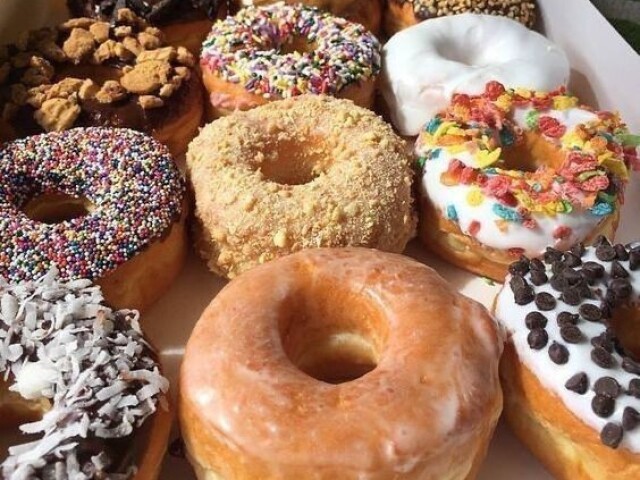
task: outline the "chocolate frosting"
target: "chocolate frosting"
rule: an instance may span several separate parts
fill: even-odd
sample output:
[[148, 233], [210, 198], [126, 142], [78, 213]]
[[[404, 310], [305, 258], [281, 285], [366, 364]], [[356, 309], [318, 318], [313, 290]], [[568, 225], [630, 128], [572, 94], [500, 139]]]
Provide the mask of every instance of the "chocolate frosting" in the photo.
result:
[[119, 8], [129, 8], [139, 16], [156, 25], [160, 25], [202, 17], [215, 18], [222, 3], [222, 0], [152, 0], [148, 1], [142, 0], [68, 0], [67, 4], [73, 15], [100, 18], [104, 20], [115, 21], [115, 14]]

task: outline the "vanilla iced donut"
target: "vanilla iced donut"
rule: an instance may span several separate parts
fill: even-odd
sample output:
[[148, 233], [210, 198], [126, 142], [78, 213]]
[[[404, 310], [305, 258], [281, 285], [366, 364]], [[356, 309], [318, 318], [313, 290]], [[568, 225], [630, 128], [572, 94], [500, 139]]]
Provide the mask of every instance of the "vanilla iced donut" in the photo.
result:
[[557, 46], [539, 34], [508, 18], [489, 15], [462, 14], [429, 20], [402, 31], [392, 37], [383, 49], [382, 91], [390, 112], [392, 122], [402, 135], [416, 136], [424, 123], [447, 105], [454, 93], [480, 94], [489, 81], [497, 81], [507, 86], [549, 91], [567, 83], [569, 76], [569, 64], [565, 53]]

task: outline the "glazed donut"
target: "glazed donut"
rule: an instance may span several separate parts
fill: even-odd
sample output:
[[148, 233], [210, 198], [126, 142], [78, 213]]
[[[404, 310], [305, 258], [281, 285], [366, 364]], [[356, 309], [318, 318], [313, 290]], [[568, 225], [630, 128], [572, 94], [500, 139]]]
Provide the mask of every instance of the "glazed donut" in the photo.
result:
[[16, 137], [77, 127], [99, 126], [126, 127], [146, 132], [168, 146], [175, 156], [185, 153], [188, 143], [196, 133], [202, 117], [202, 89], [198, 76], [192, 74], [195, 58], [184, 48], [165, 47], [159, 30], [146, 24], [128, 9], [118, 10], [117, 22], [113, 25], [88, 18], [70, 19], [56, 28], [28, 31], [14, 44], [0, 50], [0, 116], [12, 126]]
[[320, 96], [308, 95], [269, 104], [248, 112], [240, 112], [209, 124], [191, 144], [187, 156], [187, 173], [195, 196], [194, 229], [196, 249], [212, 271], [227, 277], [232, 277], [259, 264], [304, 248], [347, 246], [364, 246], [401, 253], [416, 230], [411, 188], [412, 174], [404, 142], [374, 113], [356, 106], [352, 102]]
[[109, 303], [119, 308], [130, 305], [143, 310], [160, 297], [176, 277], [184, 262], [187, 246], [184, 222], [186, 211], [183, 179], [164, 146], [141, 133], [124, 129], [87, 128], [35, 136], [5, 144], [0, 151], [0, 276], [12, 281], [30, 280], [41, 276], [54, 266], [58, 268], [62, 280], [89, 278], [101, 286]]
[[482, 94], [488, 81], [497, 81], [508, 87], [523, 88], [540, 91], [550, 91], [568, 82], [570, 70], [568, 59], [561, 49], [541, 35], [508, 18], [486, 15], [462, 14], [432, 20], [415, 26], [393, 36], [383, 48], [383, 70], [381, 76], [381, 89], [393, 123], [402, 135], [412, 136], [417, 135], [424, 124], [447, 106], [455, 93]]
[[302, 5], [288, 6], [280, 2], [273, 6], [243, 8], [237, 15], [215, 23], [208, 38], [204, 43], [200, 60], [204, 84], [210, 96], [209, 115], [211, 119], [230, 114], [236, 110], [246, 110], [271, 101], [307, 93], [331, 95], [352, 100], [358, 105], [369, 108], [373, 104], [375, 82], [380, 66], [380, 45], [377, 39], [360, 25]]
[[385, 15], [385, 32], [390, 36], [402, 30], [429, 19], [466, 13], [482, 14], [503, 16], [514, 20], [532, 29], [536, 19], [537, 5], [534, 0], [495, 0], [491, 1], [479, 0], [387, 0]]
[[501, 84], [491, 82], [481, 96], [457, 95], [448, 109], [431, 120], [419, 135], [416, 148], [423, 169], [421, 184], [421, 239], [434, 251], [458, 266], [499, 281], [503, 280], [509, 264], [523, 254], [534, 258], [543, 254], [548, 244], [562, 250], [579, 241], [590, 243], [599, 234], [613, 236], [616, 230], [629, 167], [637, 162], [636, 148], [627, 144], [627, 129], [617, 115], [580, 106], [576, 97], [565, 94], [563, 89], [548, 94], [519, 89], [506, 91]]
[[181, 369], [179, 415], [188, 455], [199, 478], [232, 478], [237, 480], [322, 478], [359, 479], [470, 479], [476, 476], [503, 405], [497, 366], [503, 343], [496, 325], [483, 307], [456, 292], [433, 270], [407, 257], [365, 249], [348, 248], [307, 250], [269, 263], [238, 277], [220, 292], [203, 314], [189, 339]]
[[[284, 0], [288, 4], [301, 4], [318, 8], [330, 12], [334, 15], [362, 25], [369, 31], [375, 34], [379, 33], [382, 17], [382, 6], [380, 0]], [[259, 6], [277, 3], [278, 0], [236, 0], [241, 7]]]
[[0, 282], [0, 420], [4, 427], [20, 427], [21, 433], [40, 436], [36, 440], [9, 448], [8, 456], [0, 467], [3, 479], [61, 478], [83, 480], [109, 478], [130, 478], [149, 480], [157, 478], [167, 443], [172, 419], [165, 396], [169, 386], [168, 381], [162, 377], [157, 357], [140, 330], [138, 312], [129, 310], [114, 311], [103, 303], [100, 289], [87, 280], [61, 281], [54, 269], [38, 280], [9, 284]]
[[595, 480], [608, 479], [629, 480], [640, 478], [640, 405], [640, 336], [638, 332], [638, 315], [640, 248], [611, 244], [601, 236], [592, 248], [578, 244], [565, 254], [549, 247], [542, 260], [521, 259], [510, 266], [512, 274], [496, 299], [495, 315], [508, 331], [509, 338], [501, 366], [501, 375], [505, 396], [506, 417], [516, 434], [540, 459], [558, 480]]
[[104, 21], [112, 22], [117, 19], [117, 11], [121, 8], [129, 8], [138, 16], [153, 25], [159, 27], [163, 34], [167, 44], [177, 47], [182, 46], [188, 49], [195, 55], [199, 55], [200, 47], [210, 30], [213, 21], [226, 15], [228, 1], [212, 0], [192, 0], [188, 1], [180, 0], [140, 0], [136, 1], [128, 0], [67, 0], [68, 8], [73, 16], [98, 18]]

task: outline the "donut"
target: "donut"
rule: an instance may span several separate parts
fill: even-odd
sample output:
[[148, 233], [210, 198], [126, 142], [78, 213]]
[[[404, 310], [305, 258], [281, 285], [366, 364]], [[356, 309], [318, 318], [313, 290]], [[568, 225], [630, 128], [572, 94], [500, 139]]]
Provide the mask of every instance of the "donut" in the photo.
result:
[[0, 277], [15, 282], [36, 279], [56, 266], [61, 280], [89, 279], [97, 282], [102, 288], [108, 303], [119, 308], [129, 305], [143, 310], [162, 295], [178, 274], [184, 262], [187, 245], [184, 223], [186, 211], [183, 179], [164, 146], [142, 133], [125, 129], [79, 128], [34, 136], [8, 143], [0, 148]]
[[418, 138], [416, 147], [422, 172], [420, 185], [421, 237], [427, 246], [455, 265], [499, 281], [503, 280], [509, 264], [523, 254], [534, 258], [543, 255], [547, 244], [563, 250], [578, 242], [591, 243], [599, 233], [611, 236], [615, 233], [630, 166], [637, 164], [637, 152], [625, 125], [615, 113], [592, 111], [562, 89], [547, 93], [518, 89], [505, 89], [500, 83], [490, 82], [481, 96], [456, 95], [448, 109], [429, 121]]
[[570, 70], [569, 63], [563, 50], [539, 34], [508, 18], [488, 15], [461, 14], [431, 20], [405, 30], [393, 36], [383, 48], [383, 70], [381, 74], [381, 89], [392, 123], [402, 135], [415, 136], [426, 122], [447, 106], [455, 93], [482, 94], [488, 81], [497, 81], [508, 87], [523, 88], [540, 91], [550, 91], [568, 82]]
[[466, 13], [483, 14], [502, 16], [510, 18], [531, 29], [536, 21], [537, 5], [534, 0], [495, 0], [491, 1], [479, 0], [387, 0], [385, 15], [385, 32], [390, 36], [402, 30], [429, 19]]
[[228, 1], [214, 0], [133, 0], [67, 0], [67, 6], [73, 16], [98, 18], [103, 21], [113, 22], [117, 17], [117, 11], [121, 8], [129, 8], [138, 16], [161, 30], [167, 43], [175, 47], [182, 46], [190, 50], [193, 55], [198, 55], [202, 43], [211, 28], [212, 22], [226, 14]]
[[161, 32], [137, 17], [129, 9], [120, 9], [115, 25], [88, 18], [71, 19], [55, 28], [45, 28], [24, 33], [15, 44], [0, 49], [0, 116], [13, 127], [14, 139], [34, 134], [65, 130], [74, 127], [127, 127], [146, 132], [168, 146], [175, 156], [185, 153], [188, 143], [196, 133], [202, 117], [202, 88], [198, 75], [193, 74], [195, 59], [189, 51], [182, 47], [176, 48], [164, 45]]
[[304, 248], [318, 247], [363, 246], [400, 253], [414, 234], [416, 221], [413, 209], [411, 167], [404, 142], [375, 114], [348, 101], [319, 96], [307, 95], [268, 104], [247, 112], [240, 112], [207, 125], [191, 144], [187, 156], [187, 175], [195, 198], [194, 219], [194, 239], [196, 249], [213, 272], [230, 278], [259, 264]]
[[326, 94], [352, 100], [358, 105], [369, 108], [373, 104], [375, 81], [380, 68], [380, 44], [374, 35], [366, 31], [362, 26], [303, 5], [292, 6], [280, 3], [268, 6], [244, 8], [237, 15], [215, 23], [208, 38], [203, 45], [200, 63], [205, 87], [209, 94], [209, 119], [227, 115], [236, 110], [247, 110], [271, 101], [306, 94]]
[[54, 268], [38, 280], [14, 283], [0, 282], [0, 419], [4, 427], [19, 427], [22, 433], [30, 435], [29, 442], [10, 447], [6, 458], [0, 466], [0, 472], [3, 479], [74, 479], [129, 478], [152, 479], [157, 477], [170, 432], [172, 416], [165, 396], [170, 383], [162, 376], [157, 356], [140, 330], [138, 312], [129, 310], [113, 310], [104, 304], [100, 289], [87, 280], [62, 281]]
[[505, 415], [515, 433], [558, 480], [635, 479], [640, 477], [640, 408], [640, 337], [638, 333], [638, 301], [640, 293], [640, 245], [613, 245], [604, 237], [600, 237], [591, 248], [578, 243], [565, 253], [549, 247], [541, 260], [522, 258], [510, 266], [511, 275], [495, 301], [495, 315], [508, 332], [508, 341], [500, 368], [505, 397]]
[[[380, 29], [382, 17], [382, 6], [380, 0], [284, 0], [288, 4], [302, 4], [314, 7], [330, 12], [334, 15], [362, 25], [369, 31], [377, 34]], [[273, 4], [279, 0], [236, 0], [240, 7], [259, 6]]]
[[306, 250], [264, 265], [239, 276], [225, 287], [202, 314], [187, 344], [180, 377], [179, 417], [188, 456], [199, 478], [232, 478], [237, 480], [322, 478], [361, 479], [470, 479], [476, 476], [503, 405], [498, 376], [498, 362], [502, 348], [502, 336], [483, 306], [459, 294], [431, 269], [404, 256], [358, 248]]

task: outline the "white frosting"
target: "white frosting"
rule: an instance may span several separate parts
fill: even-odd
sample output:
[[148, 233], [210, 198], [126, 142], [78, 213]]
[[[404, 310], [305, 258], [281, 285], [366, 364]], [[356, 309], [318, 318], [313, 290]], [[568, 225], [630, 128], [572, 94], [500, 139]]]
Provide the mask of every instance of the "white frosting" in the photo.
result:
[[489, 81], [498, 81], [507, 87], [522, 88], [539, 91], [549, 91], [566, 84], [569, 78], [570, 68], [566, 55], [560, 48], [539, 34], [508, 18], [489, 15], [462, 14], [432, 19], [418, 24], [395, 34], [383, 48], [382, 92], [390, 110], [392, 121], [401, 134], [410, 136], [417, 135], [424, 124], [447, 105], [454, 93], [481, 94]]
[[[570, 214], [559, 213], [554, 217], [533, 212], [532, 217], [537, 223], [537, 227], [533, 230], [520, 223], [509, 222], [507, 232], [501, 231], [495, 221], [500, 219], [493, 210], [495, 204], [501, 204], [498, 200], [485, 195], [483, 203], [477, 206], [470, 205], [466, 199], [470, 190], [479, 188], [463, 184], [448, 186], [441, 182], [441, 174], [445, 172], [454, 158], [469, 166], [474, 166], [473, 156], [467, 152], [451, 154], [442, 148], [438, 157], [426, 162], [421, 183], [421, 192], [423, 196], [428, 196], [431, 202], [446, 216], [447, 207], [452, 206], [456, 209], [460, 231], [469, 236], [472, 221], [480, 221], [480, 229], [474, 236], [480, 243], [493, 248], [503, 250], [514, 248], [522, 248], [527, 256], [537, 257], [543, 253], [548, 245], [563, 249], [586, 238], [605, 217], [595, 215], [587, 210], [579, 210], [576, 206]], [[575, 108], [561, 111], [557, 110], [545, 111], [545, 115], [558, 119], [571, 132], [578, 125], [598, 118], [595, 114], [586, 110]], [[515, 108], [513, 115], [514, 121], [521, 127], [525, 127], [524, 119], [530, 108]], [[555, 239], [553, 233], [560, 224], [571, 228], [571, 234], [562, 239]]]
[[[578, 313], [579, 306], [570, 306], [559, 300], [555, 308], [547, 312], [540, 312], [549, 320], [545, 328], [549, 338], [547, 346], [540, 350], [530, 348], [527, 341], [529, 331], [525, 325], [525, 316], [530, 312], [537, 310], [534, 301], [524, 306], [515, 304], [508, 277], [505, 286], [497, 297], [495, 314], [497, 319], [507, 329], [520, 361], [538, 378], [540, 382], [560, 399], [567, 408], [586, 424], [600, 432], [605, 425], [610, 422], [621, 423], [623, 410], [629, 406], [640, 411], [640, 399], [622, 393], [615, 401], [615, 409], [610, 417], [606, 419], [597, 416], [590, 407], [594, 395], [593, 388], [595, 381], [604, 376], [613, 377], [623, 388], [627, 388], [630, 381], [638, 376], [628, 373], [621, 368], [621, 356], [617, 353], [613, 353], [617, 366], [610, 369], [604, 369], [594, 363], [590, 356], [592, 347], [589, 340], [605, 331], [605, 324], [596, 322], [591, 322], [580, 319], [577, 325], [586, 338], [578, 344], [569, 344], [562, 339], [556, 319], [558, 313], [565, 311], [573, 314]], [[566, 381], [578, 372], [585, 372], [589, 380], [589, 389], [585, 394], [581, 395], [565, 388]], [[559, 365], [551, 360], [548, 354], [548, 348], [555, 341], [562, 344], [569, 350], [569, 358], [567, 364]], [[630, 431], [625, 431], [621, 446], [636, 453], [640, 452], [640, 428]], [[629, 271], [629, 261], [619, 261], [630, 274], [630, 279], [633, 290], [632, 302], [637, 303], [640, 291], [640, 270]], [[594, 249], [590, 248], [582, 259], [583, 262], [592, 261], [602, 264], [607, 274], [604, 279], [606, 283], [611, 263], [599, 261], [595, 256]], [[547, 283], [538, 287], [533, 286], [535, 292], [550, 292], [556, 299], [561, 295]], [[599, 304], [599, 299], [585, 300], [580, 304], [588, 303]], [[595, 286], [604, 287], [602, 282]]]

